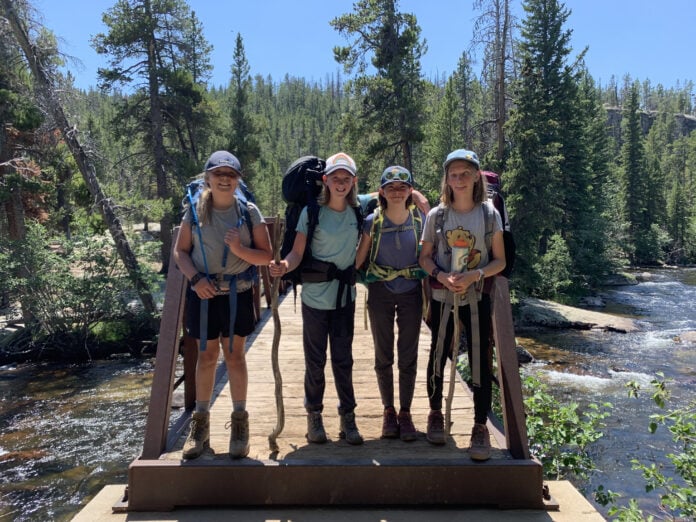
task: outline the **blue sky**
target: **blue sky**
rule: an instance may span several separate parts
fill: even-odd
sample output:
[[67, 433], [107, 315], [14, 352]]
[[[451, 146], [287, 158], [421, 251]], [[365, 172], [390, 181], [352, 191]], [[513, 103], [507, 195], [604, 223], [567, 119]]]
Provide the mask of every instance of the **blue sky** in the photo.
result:
[[[241, 33], [252, 75], [270, 76], [278, 82], [286, 75], [321, 81], [342, 69], [333, 59], [332, 47], [348, 43], [328, 24], [331, 19], [352, 10], [353, 0], [187, 0], [204, 26], [207, 40], [214, 46], [211, 63], [215, 66], [211, 85], [227, 85], [236, 35]], [[696, 78], [694, 51], [696, 47], [692, 27], [696, 14], [696, 0], [569, 0], [564, 3], [572, 11], [566, 27], [572, 30], [573, 57], [588, 45], [586, 64], [595, 81], [605, 86], [613, 74], [619, 82], [626, 73], [639, 80], [650, 79], [652, 83], [672, 87]], [[415, 13], [429, 49], [421, 61], [424, 77], [432, 78], [453, 72], [462, 53], [472, 41], [473, 22], [480, 13], [472, 8], [473, 0], [400, 0], [400, 11]], [[44, 18], [44, 24], [60, 38], [60, 47], [63, 52], [80, 60], [83, 64], [68, 63], [78, 87], [86, 89], [97, 84], [96, 68], [106, 63], [89, 45], [90, 37], [105, 30], [101, 20], [102, 13], [114, 5], [115, 0], [34, 0], [34, 5]], [[513, 0], [515, 14], [522, 16], [521, 2]]]

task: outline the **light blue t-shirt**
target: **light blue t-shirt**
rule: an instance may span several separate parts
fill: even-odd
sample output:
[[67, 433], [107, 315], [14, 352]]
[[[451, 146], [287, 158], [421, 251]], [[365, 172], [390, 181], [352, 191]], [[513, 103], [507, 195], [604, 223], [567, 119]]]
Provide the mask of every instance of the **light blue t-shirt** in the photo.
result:
[[[314, 232], [311, 247], [313, 257], [319, 260], [334, 263], [341, 271], [355, 264], [358, 236], [358, 223], [354, 209], [349, 206], [341, 213], [324, 206], [320, 206], [318, 222]], [[336, 303], [339, 281], [335, 280], [326, 282], [302, 284], [301, 299], [303, 303], [312, 308], [323, 310], [331, 310], [336, 308]], [[302, 211], [295, 231], [308, 235], [308, 214], [306, 206]], [[351, 286], [351, 301], [355, 300], [356, 291], [355, 286]], [[347, 304], [345, 293], [342, 300], [342, 307]]]

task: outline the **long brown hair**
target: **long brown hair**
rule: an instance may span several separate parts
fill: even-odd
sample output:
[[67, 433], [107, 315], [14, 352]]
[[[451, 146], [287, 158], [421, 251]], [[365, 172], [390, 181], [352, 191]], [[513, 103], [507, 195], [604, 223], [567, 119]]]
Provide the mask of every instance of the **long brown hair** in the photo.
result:
[[209, 172], [205, 172], [203, 175], [205, 181], [203, 190], [197, 204], [197, 212], [199, 220], [201, 224], [209, 224], [212, 219], [212, 214], [213, 204], [212, 199], [213, 197], [211, 188], [209, 182]]

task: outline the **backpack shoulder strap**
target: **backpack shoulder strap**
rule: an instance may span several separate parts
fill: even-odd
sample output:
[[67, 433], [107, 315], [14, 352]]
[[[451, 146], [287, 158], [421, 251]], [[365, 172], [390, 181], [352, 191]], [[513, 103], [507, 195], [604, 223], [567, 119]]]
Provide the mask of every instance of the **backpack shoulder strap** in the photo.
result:
[[444, 229], [444, 225], [447, 217], [447, 210], [449, 209], [441, 204], [437, 206], [437, 211], [435, 217], [435, 247], [437, 248], [439, 239], [441, 239], [444, 246], [445, 252], [450, 253], [451, 249], [447, 241], [446, 234]]
[[356, 206], [358, 207], [353, 207], [356, 217], [357, 221], [358, 237], [358, 241], [362, 233], [362, 230], [364, 221], [364, 217], [360, 206]]
[[370, 232], [371, 242], [370, 256], [369, 263], [371, 264], [375, 262], [381, 240], [381, 232], [384, 219], [383, 213], [380, 211], [380, 207], [378, 205], [373, 212], [373, 219]]
[[415, 205], [411, 205], [410, 210], [412, 222], [414, 228], [416, 243], [416, 254], [418, 258], [421, 248], [421, 240], [423, 228], [423, 220], [421, 214]]
[[[248, 229], [250, 238], [250, 247], [254, 249], [253, 223], [252, 225], [250, 210], [250, 202], [243, 198], [238, 197], [236, 198], [237, 208], [237, 213], [241, 221], [245, 223]], [[223, 251], [222, 266], [225, 267], [227, 262], [227, 258], [229, 253], [229, 248], [226, 244]]]
[[318, 224], [319, 218], [320, 206], [316, 204], [308, 204], [307, 207], [308, 224], [306, 241], [305, 250], [305, 255], [303, 259], [307, 257], [308, 254], [311, 258], [311, 245], [313, 238], [314, 232]]
[[485, 243], [487, 251], [490, 251], [492, 247], [492, 238], [494, 229], [495, 217], [495, 208], [492, 202], [488, 201], [484, 201], [483, 208], [485, 231]]

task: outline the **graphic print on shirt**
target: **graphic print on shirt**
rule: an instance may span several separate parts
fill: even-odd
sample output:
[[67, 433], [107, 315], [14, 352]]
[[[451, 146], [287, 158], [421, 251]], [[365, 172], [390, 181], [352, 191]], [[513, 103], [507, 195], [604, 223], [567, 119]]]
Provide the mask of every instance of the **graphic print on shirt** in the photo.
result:
[[476, 244], [476, 236], [461, 226], [460, 225], [457, 229], [446, 231], [447, 242], [450, 247], [459, 246], [464, 246], [469, 248], [469, 255], [467, 261], [467, 269], [473, 269], [479, 265], [481, 258], [481, 250], [475, 248]]

